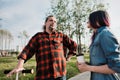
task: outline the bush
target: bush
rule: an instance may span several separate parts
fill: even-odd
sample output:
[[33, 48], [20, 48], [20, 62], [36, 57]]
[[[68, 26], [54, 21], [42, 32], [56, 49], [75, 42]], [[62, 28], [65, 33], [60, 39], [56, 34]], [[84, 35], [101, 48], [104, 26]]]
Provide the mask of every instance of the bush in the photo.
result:
[[20, 53], [18, 51], [14, 51], [9, 53], [12, 55], [15, 55], [13, 54], [17, 55]]

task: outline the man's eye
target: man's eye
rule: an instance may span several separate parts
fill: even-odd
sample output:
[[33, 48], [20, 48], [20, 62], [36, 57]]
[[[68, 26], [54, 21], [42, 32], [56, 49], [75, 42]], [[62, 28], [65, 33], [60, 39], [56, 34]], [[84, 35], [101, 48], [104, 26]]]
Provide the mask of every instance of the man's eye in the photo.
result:
[[[51, 22], [54, 20], [49, 20]], [[55, 23], [57, 22], [55, 21], [54, 21]]]
[[54, 20], [50, 20], [48, 21], [52, 21]]

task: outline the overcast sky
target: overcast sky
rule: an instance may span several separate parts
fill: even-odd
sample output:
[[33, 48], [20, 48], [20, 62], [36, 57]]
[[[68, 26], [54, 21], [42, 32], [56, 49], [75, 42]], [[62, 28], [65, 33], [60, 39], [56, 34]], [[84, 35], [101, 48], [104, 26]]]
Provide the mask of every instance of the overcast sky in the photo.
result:
[[120, 39], [120, 0], [106, 0], [109, 2], [109, 6], [110, 6], [108, 10], [111, 20], [111, 28], [116, 36]]
[[[0, 18], [2, 18], [2, 20], [0, 20], [0, 24], [2, 25], [2, 28], [6, 29], [11, 31], [11, 32], [14, 36], [18, 36], [19, 32], [23, 32], [21, 31], [26, 30], [29, 35], [32, 36], [37, 32], [42, 31], [42, 26], [44, 22], [46, 15], [46, 11], [47, 13], [50, 8], [50, 0], [0, 0]], [[111, 27], [115, 35], [120, 38], [120, 31], [119, 33], [120, 29], [120, 0], [104, 0], [108, 2], [110, 7], [109, 7], [108, 11], [110, 15], [111, 19]]]
[[50, 4], [49, 0], [0, 0], [0, 18], [4, 19], [2, 21], [1, 19], [2, 28], [8, 29], [9, 30], [15, 35], [19, 34], [17, 33], [22, 31], [25, 30], [31, 35], [32, 35], [37, 32], [40, 31], [41, 31], [41, 27], [42, 27], [46, 12], [47, 12], [50, 6]]

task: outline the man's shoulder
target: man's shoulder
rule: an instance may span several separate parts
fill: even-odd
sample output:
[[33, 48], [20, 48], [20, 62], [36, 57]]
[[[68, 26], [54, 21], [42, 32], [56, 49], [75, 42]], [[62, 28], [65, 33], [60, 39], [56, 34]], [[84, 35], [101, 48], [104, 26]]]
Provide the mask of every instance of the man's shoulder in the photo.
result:
[[62, 32], [58, 31], [56, 32], [59, 34], [64, 34]]
[[58, 31], [57, 33], [63, 35], [67, 35], [62, 32]]
[[62, 32], [57, 32], [58, 35], [63, 36], [61, 37], [68, 36]]
[[45, 33], [43, 32], [38, 32], [34, 35], [43, 35]]
[[34, 35], [32, 36], [35, 37], [45, 34], [44, 33], [44, 32], [38, 32]]

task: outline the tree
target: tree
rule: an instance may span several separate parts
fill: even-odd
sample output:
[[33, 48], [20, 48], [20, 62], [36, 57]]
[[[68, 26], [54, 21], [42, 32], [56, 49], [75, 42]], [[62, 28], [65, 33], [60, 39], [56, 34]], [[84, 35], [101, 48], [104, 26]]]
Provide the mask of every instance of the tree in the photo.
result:
[[106, 8], [105, 4], [103, 3], [99, 0], [59, 0], [55, 1], [57, 0], [52, 0], [51, 5], [52, 3], [51, 8], [51, 12], [49, 12], [54, 14], [52, 15], [55, 15], [58, 20], [58, 25], [57, 30], [60, 31], [61, 31], [69, 36], [69, 37], [74, 38], [75, 38], [78, 45], [78, 51], [77, 49], [78, 53], [82, 54], [81, 53], [83, 52], [82, 47], [82, 39], [85, 38], [86, 28], [85, 28], [88, 17], [88, 16], [92, 11], [99, 10], [105, 10]]
[[51, 0], [51, 11], [47, 14], [51, 14], [55, 15], [55, 16], [57, 19], [58, 20], [57, 25], [57, 30], [62, 32], [68, 35], [69, 37], [70, 35], [70, 34], [73, 28], [71, 26], [71, 17], [70, 19], [71, 12], [70, 14], [71, 10], [70, 12], [69, 7], [68, 3], [69, 5], [69, 0]]
[[2, 56], [6, 56], [6, 53], [8, 53], [8, 50], [12, 50], [10, 48], [11, 43], [13, 39], [13, 36], [12, 35], [8, 30], [0, 29], [0, 48], [1, 54]]
[[[10, 50], [11, 41], [13, 40], [13, 37], [10, 31], [4, 29], [0, 29], [0, 44], [0, 49], [4, 50], [8, 50], [6, 49]], [[2, 27], [2, 20], [4, 19], [0, 18], [0, 28]]]
[[11, 33], [7, 30], [5, 32], [5, 37], [4, 35], [5, 39], [4, 40], [5, 42], [4, 43], [6, 51], [7, 49], [10, 50], [11, 41], [13, 40], [13, 37]]
[[25, 31], [20, 32], [18, 36], [18, 37], [21, 41], [21, 47], [23, 48], [26, 44], [26, 42], [29, 37], [28, 33], [26, 32], [28, 31], [23, 30]]
[[2, 26], [2, 21], [1, 23], [2, 19], [1, 17], [0, 20], [0, 29]]
[[92, 11], [99, 10], [105, 10], [106, 8], [104, 4], [98, 1], [94, 0], [73, 0], [72, 4], [73, 2], [73, 7], [72, 12], [73, 10], [73, 16], [72, 14], [73, 20], [72, 18], [73, 21], [71, 22], [73, 22], [76, 29], [75, 28], [75, 33], [78, 45], [78, 54], [79, 54], [83, 53], [82, 44], [82, 38], [84, 38], [86, 26], [85, 28], [86, 25], [85, 25], [88, 18], [88, 16]]

